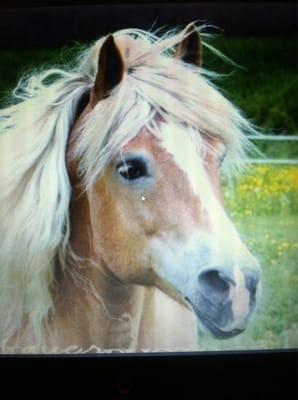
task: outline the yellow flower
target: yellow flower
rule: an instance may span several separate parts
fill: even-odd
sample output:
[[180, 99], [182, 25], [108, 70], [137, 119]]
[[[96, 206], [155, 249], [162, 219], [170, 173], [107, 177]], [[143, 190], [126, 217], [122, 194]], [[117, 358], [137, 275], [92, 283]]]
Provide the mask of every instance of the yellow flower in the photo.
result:
[[224, 187], [223, 193], [227, 202], [227, 208], [239, 216], [244, 216], [259, 215], [263, 213], [270, 214], [283, 212], [287, 211], [292, 212], [298, 212], [298, 166], [292, 166], [260, 165], [262, 166], [251, 166], [249, 172], [241, 177], [232, 191], [229, 187]]

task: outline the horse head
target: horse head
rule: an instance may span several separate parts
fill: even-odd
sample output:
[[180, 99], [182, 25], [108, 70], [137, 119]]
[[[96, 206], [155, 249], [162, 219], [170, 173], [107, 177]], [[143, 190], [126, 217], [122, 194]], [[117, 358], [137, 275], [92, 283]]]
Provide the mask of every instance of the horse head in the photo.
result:
[[94, 262], [102, 265], [107, 276], [123, 285], [154, 286], [195, 313], [200, 325], [219, 338], [230, 337], [244, 331], [260, 297], [260, 268], [258, 262], [246, 247], [224, 209], [220, 186], [220, 174], [224, 158], [233, 159], [241, 145], [241, 135], [230, 120], [240, 118], [230, 104], [211, 86], [200, 79], [202, 47], [198, 31], [191, 25], [184, 32], [179, 43], [175, 43], [175, 53], [170, 56], [161, 55], [157, 42], [155, 51], [150, 52], [150, 45], [145, 46], [142, 41], [110, 34], [92, 52], [92, 68], [97, 72], [82, 112], [71, 132], [68, 159], [68, 168], [71, 181], [84, 186], [86, 219], [88, 223], [89, 237], [76, 237], [77, 252], [81, 251], [82, 243], [88, 242]]

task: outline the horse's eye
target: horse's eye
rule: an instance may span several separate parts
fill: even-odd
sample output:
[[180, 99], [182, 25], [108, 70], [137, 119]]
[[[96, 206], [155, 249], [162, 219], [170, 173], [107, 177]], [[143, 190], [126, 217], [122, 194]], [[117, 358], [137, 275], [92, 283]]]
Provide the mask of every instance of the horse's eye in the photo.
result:
[[123, 178], [127, 180], [136, 180], [143, 177], [149, 176], [146, 164], [142, 159], [137, 158], [133, 159], [125, 160], [117, 165], [117, 170], [118, 172], [122, 177]]

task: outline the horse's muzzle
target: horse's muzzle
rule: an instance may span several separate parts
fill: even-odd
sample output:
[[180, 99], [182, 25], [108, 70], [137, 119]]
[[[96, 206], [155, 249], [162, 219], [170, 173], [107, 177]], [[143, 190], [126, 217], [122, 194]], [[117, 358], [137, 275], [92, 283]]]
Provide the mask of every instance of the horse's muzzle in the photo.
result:
[[245, 330], [249, 320], [256, 307], [260, 293], [260, 271], [259, 267], [247, 268], [234, 267], [228, 268], [222, 268], [218, 267], [206, 268], [200, 271], [195, 288], [186, 299], [190, 303], [196, 314], [199, 320], [207, 330], [214, 336], [218, 338], [228, 338], [237, 335]]

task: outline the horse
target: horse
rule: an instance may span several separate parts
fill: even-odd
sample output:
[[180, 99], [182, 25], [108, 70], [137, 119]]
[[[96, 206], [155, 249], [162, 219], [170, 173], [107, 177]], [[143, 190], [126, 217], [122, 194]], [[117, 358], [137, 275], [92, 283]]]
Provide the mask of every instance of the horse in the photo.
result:
[[233, 175], [241, 170], [250, 144], [249, 135], [257, 130], [231, 102], [223, 96], [212, 81], [213, 73], [202, 67], [202, 49], [205, 44], [203, 29], [192, 22], [183, 29], [171, 30], [161, 36], [139, 29], [123, 29], [102, 37], [79, 54], [74, 67], [62, 68], [54, 67], [21, 79], [13, 95], [13, 101], [0, 111], [0, 147], [1, 151], [0, 186], [0, 274], [0, 327], [1, 349], [3, 353], [23, 353], [83, 351], [176, 351], [199, 350], [198, 328], [220, 339], [233, 337], [244, 331], [255, 312], [261, 294], [261, 272], [259, 263], [245, 245], [225, 210], [220, 187], [221, 174]]

